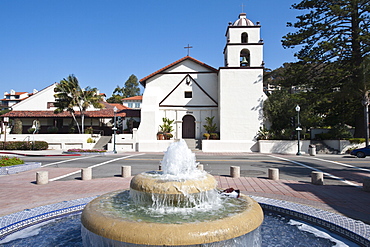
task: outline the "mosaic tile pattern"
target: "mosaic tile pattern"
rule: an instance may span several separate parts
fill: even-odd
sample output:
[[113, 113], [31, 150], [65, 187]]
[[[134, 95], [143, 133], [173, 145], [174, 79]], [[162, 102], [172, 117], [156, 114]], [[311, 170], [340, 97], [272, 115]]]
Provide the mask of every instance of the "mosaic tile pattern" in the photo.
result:
[[370, 225], [365, 224], [361, 221], [352, 219], [344, 216], [327, 211], [315, 208], [300, 204], [279, 200], [255, 196], [249, 196], [260, 204], [263, 209], [290, 216], [294, 218], [299, 219], [312, 224], [317, 225], [346, 238], [363, 246], [370, 246]]
[[72, 213], [81, 212], [88, 202], [97, 197], [88, 197], [90, 198], [76, 199], [78, 200], [66, 201], [62, 202], [45, 206], [37, 207], [32, 209], [28, 209], [12, 214], [0, 217], [0, 239], [3, 239], [7, 236], [15, 232], [27, 227], [55, 218], [70, 214]]
[[[258, 202], [264, 209], [278, 213], [284, 214], [327, 229], [331, 231], [363, 246], [370, 246], [370, 226], [362, 222], [330, 212], [300, 204], [280, 200], [254, 196], [249, 196]], [[0, 217], [0, 240], [11, 234], [22, 229], [51, 219], [78, 212], [81, 212], [87, 203], [88, 203], [98, 196], [90, 197], [58, 203], [26, 210], [6, 216]]]
[[30, 170], [42, 167], [40, 162], [28, 162], [30, 163], [18, 165], [6, 167], [0, 167], [0, 175], [7, 175], [14, 174]]

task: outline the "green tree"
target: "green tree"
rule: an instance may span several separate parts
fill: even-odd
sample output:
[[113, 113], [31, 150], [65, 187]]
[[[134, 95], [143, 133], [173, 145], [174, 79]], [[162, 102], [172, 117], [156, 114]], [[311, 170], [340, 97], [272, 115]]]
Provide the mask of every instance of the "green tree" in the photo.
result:
[[56, 107], [58, 107], [53, 112], [57, 114], [62, 112], [66, 110], [66, 111], [70, 113], [74, 120], [76, 124], [79, 133], [81, 133], [80, 125], [79, 124], [76, 118], [75, 110], [74, 108], [79, 100], [79, 95], [82, 90], [81, 89], [78, 82], [77, 78], [73, 75], [69, 75], [68, 77], [61, 80], [59, 84], [58, 83], [54, 89], [55, 94], [54, 95], [56, 101], [54, 105]]
[[[303, 15], [297, 17], [298, 21], [294, 24], [288, 23], [288, 27], [293, 27], [299, 29], [295, 33], [289, 33], [283, 37], [282, 43], [285, 48], [291, 48], [300, 45], [300, 49], [295, 55], [302, 61], [306, 63], [311, 63], [319, 65], [318, 69], [315, 73], [321, 73], [324, 78], [327, 75], [331, 80], [326, 86], [331, 86], [332, 92], [335, 84], [338, 93], [334, 94], [337, 98], [342, 99], [346, 98], [346, 105], [341, 107], [356, 113], [354, 115], [354, 120], [356, 128], [356, 136], [360, 136], [364, 134], [365, 125], [363, 119], [363, 111], [360, 103], [368, 88], [368, 83], [363, 77], [363, 61], [370, 52], [370, 36], [369, 31], [370, 13], [369, 0], [304, 0], [299, 3], [291, 6], [295, 9], [305, 11]], [[333, 77], [333, 71], [336, 75], [336, 82]]]
[[124, 87], [122, 87], [122, 88], [117, 85], [117, 86], [114, 90], [111, 97], [107, 99], [107, 102], [110, 103], [117, 103], [122, 104], [122, 100], [124, 97]]
[[123, 87], [119, 87], [117, 84], [117, 86], [114, 90], [111, 97], [107, 99], [108, 104], [109, 103], [121, 103], [122, 105], [122, 99], [139, 95], [140, 94], [140, 90], [138, 80], [136, 76], [132, 74], [125, 83]]
[[[86, 87], [85, 89], [82, 89], [79, 84], [78, 79], [74, 75], [70, 75], [62, 80], [57, 84], [54, 90], [55, 92], [54, 96], [56, 100], [55, 106], [58, 108], [53, 112], [58, 113], [65, 111], [70, 112], [73, 118], [76, 123], [79, 133], [84, 133], [84, 119], [86, 110], [91, 106], [98, 108], [104, 108], [103, 104], [99, 103], [102, 101], [102, 96], [98, 94], [97, 88]], [[80, 129], [76, 116], [75, 108], [78, 108], [81, 118], [81, 129]]]
[[140, 92], [138, 80], [136, 76], [132, 74], [125, 83], [124, 88], [124, 98], [131, 97], [139, 95]]

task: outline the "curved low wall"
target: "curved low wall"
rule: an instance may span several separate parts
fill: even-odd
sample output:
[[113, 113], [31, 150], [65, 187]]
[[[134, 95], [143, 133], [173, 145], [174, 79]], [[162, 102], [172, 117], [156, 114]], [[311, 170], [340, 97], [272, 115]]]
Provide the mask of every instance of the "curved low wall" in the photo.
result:
[[[355, 220], [341, 215], [300, 204], [280, 200], [254, 196], [249, 196], [260, 204], [263, 209], [270, 210], [282, 214], [288, 215], [296, 219], [300, 219], [307, 222], [323, 227], [329, 230], [363, 246], [370, 246], [370, 226], [358, 220]], [[50, 220], [56, 217], [60, 217], [67, 214], [82, 212], [83, 208], [92, 200], [97, 197], [89, 197], [70, 201], [66, 201], [58, 203], [26, 210], [12, 214], [0, 217], [0, 239], [3, 239], [7, 236], [13, 233], [33, 225]]]

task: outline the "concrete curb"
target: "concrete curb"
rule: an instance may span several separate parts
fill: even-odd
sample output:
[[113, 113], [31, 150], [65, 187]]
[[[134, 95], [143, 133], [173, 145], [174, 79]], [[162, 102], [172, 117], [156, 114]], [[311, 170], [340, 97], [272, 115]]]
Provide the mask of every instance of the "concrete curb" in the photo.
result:
[[8, 166], [0, 167], [0, 175], [9, 175], [34, 169], [40, 168], [41, 166], [41, 162], [28, 162], [30, 163], [20, 164], [21, 165]]

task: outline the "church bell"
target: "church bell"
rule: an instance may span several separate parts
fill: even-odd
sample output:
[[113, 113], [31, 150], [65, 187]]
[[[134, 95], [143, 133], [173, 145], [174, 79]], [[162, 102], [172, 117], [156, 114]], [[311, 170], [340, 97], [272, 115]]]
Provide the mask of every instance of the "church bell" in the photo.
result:
[[248, 66], [249, 63], [246, 57], [242, 57], [242, 61], [240, 61], [240, 65], [243, 66]]

